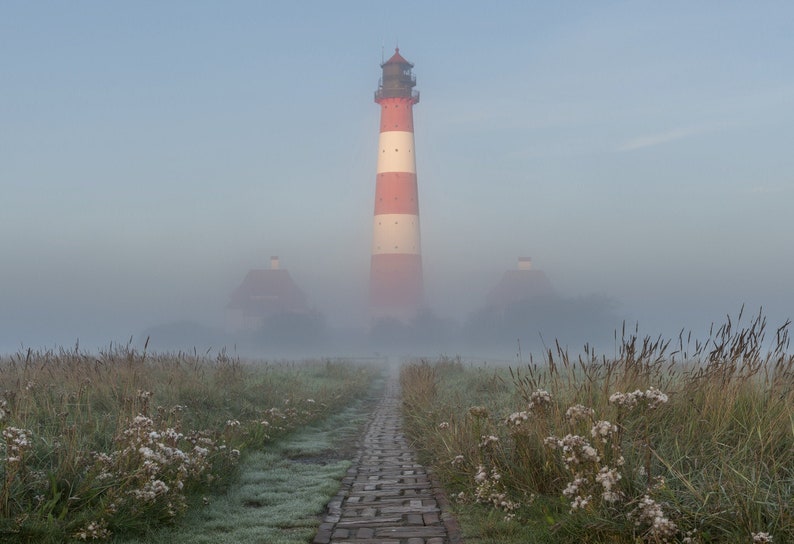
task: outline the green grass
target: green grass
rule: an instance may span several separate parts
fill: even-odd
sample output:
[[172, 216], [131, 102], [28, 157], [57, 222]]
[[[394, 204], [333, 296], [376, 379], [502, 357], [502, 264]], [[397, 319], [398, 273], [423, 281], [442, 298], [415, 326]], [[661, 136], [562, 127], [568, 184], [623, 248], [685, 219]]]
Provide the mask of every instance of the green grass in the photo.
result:
[[[243, 460], [238, 479], [230, 483], [226, 492], [209, 495], [207, 503], [192, 510], [174, 526], [160, 529], [135, 538], [117, 538], [113, 541], [118, 544], [196, 544], [247, 543], [304, 544], [311, 541], [315, 533], [325, 506], [338, 490], [339, 482], [350, 466], [355, 451], [354, 443], [366, 419], [370, 402], [365, 398], [321, 421], [305, 427], [272, 445], [266, 452], [254, 452]], [[377, 387], [373, 394], [378, 395]]]
[[[561, 349], [548, 353], [544, 361], [517, 368], [472, 367], [452, 358], [406, 366], [401, 374], [407, 427], [425, 461], [434, 468], [453, 497], [463, 493], [458, 503], [467, 542], [525, 542], [529, 533], [533, 542], [701, 542], [752, 542], [753, 534], [768, 533], [778, 542], [794, 541], [794, 357], [786, 353], [788, 324], [778, 330], [765, 353], [765, 323], [760, 316], [741, 329], [729, 321], [708, 340], [689, 351], [682, 338], [676, 350], [665, 340], [625, 335], [615, 358], [598, 357], [589, 351], [574, 359]], [[637, 406], [621, 405], [615, 393], [630, 394]], [[569, 407], [583, 405], [579, 419], [567, 417]], [[601, 420], [604, 435], [591, 434]]]
[[341, 411], [369, 388], [375, 372], [363, 366], [333, 361], [309, 361], [298, 363], [248, 363], [222, 353], [213, 359], [195, 354], [151, 354], [128, 348], [113, 348], [97, 354], [66, 350], [22, 353], [0, 360], [0, 539], [4, 542], [61, 542], [75, 538], [83, 540], [103, 539], [112, 534], [144, 533], [153, 527], [174, 523], [200, 503], [195, 498], [225, 488], [239, 473], [239, 462], [248, 458], [247, 452], [269, 452], [272, 445], [292, 432]]

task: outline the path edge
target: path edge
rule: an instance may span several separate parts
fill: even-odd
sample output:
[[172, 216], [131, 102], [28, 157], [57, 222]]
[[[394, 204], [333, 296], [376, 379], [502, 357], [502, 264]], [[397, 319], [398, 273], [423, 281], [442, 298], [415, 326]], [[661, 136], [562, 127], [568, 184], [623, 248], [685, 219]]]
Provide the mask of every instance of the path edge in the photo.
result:
[[354, 482], [358, 473], [358, 466], [361, 455], [360, 453], [352, 460], [352, 464], [340, 482], [340, 488], [336, 495], [331, 499], [327, 505], [316, 534], [311, 544], [330, 544], [334, 527], [341, 518], [341, 508], [345, 498], [348, 496]]
[[363, 439], [372, 424], [371, 420], [363, 425], [356, 443], [356, 452], [351, 461], [351, 465], [347, 470], [340, 482], [339, 490], [327, 504], [325, 510], [321, 515], [321, 520], [314, 538], [311, 544], [330, 544], [332, 537], [333, 531], [337, 523], [341, 519], [342, 507], [343, 502], [349, 495], [358, 474], [360, 467], [360, 463], [364, 453], [363, 448]]
[[433, 494], [435, 499], [441, 510], [441, 518], [445, 525], [449, 544], [464, 544], [462, 533], [456, 516], [453, 511], [448, 497], [439, 479], [432, 468], [426, 466], [425, 469], [430, 481]]

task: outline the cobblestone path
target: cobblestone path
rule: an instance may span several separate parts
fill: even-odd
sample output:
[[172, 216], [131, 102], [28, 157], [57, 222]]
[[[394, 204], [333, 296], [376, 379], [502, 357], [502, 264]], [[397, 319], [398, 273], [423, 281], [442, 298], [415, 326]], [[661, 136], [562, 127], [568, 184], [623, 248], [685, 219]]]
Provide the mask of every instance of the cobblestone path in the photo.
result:
[[448, 511], [448, 503], [423, 466], [419, 464], [402, 431], [399, 383], [396, 373], [392, 373], [386, 385], [384, 395], [372, 415], [356, 459], [344, 480], [339, 494], [328, 504], [327, 513], [314, 540], [314, 544], [458, 544], [462, 542], [456, 521]]

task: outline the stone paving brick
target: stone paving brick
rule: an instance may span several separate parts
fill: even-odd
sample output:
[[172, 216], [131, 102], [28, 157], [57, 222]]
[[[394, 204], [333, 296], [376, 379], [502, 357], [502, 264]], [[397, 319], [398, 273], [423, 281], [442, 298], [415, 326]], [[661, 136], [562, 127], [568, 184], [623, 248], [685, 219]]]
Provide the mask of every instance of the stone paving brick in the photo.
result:
[[312, 543], [320, 544], [462, 544], [458, 526], [448, 509], [448, 502], [430, 474], [418, 461], [402, 431], [399, 383], [396, 370], [388, 380], [383, 397], [371, 417], [355, 462], [342, 484], [342, 490], [328, 505], [327, 513]]

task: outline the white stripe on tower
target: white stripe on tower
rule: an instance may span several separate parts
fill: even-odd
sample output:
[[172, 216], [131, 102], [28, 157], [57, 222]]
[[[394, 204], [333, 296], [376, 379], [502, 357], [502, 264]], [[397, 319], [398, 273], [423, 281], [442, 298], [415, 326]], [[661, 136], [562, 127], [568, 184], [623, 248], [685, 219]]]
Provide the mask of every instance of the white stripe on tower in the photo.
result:
[[376, 187], [371, 269], [370, 300], [374, 317], [392, 317], [404, 319], [414, 316], [422, 303], [423, 293], [419, 218], [412, 108], [418, 101], [418, 94], [413, 90], [415, 80], [411, 72], [412, 65], [402, 57], [397, 49], [392, 57], [382, 65], [383, 76], [374, 100], [381, 106], [381, 119]]
[[386, 132], [381, 132], [379, 141], [380, 153], [378, 158], [377, 173], [394, 172], [416, 173], [414, 154], [414, 136], [413, 132], [401, 131], [390, 131]]

